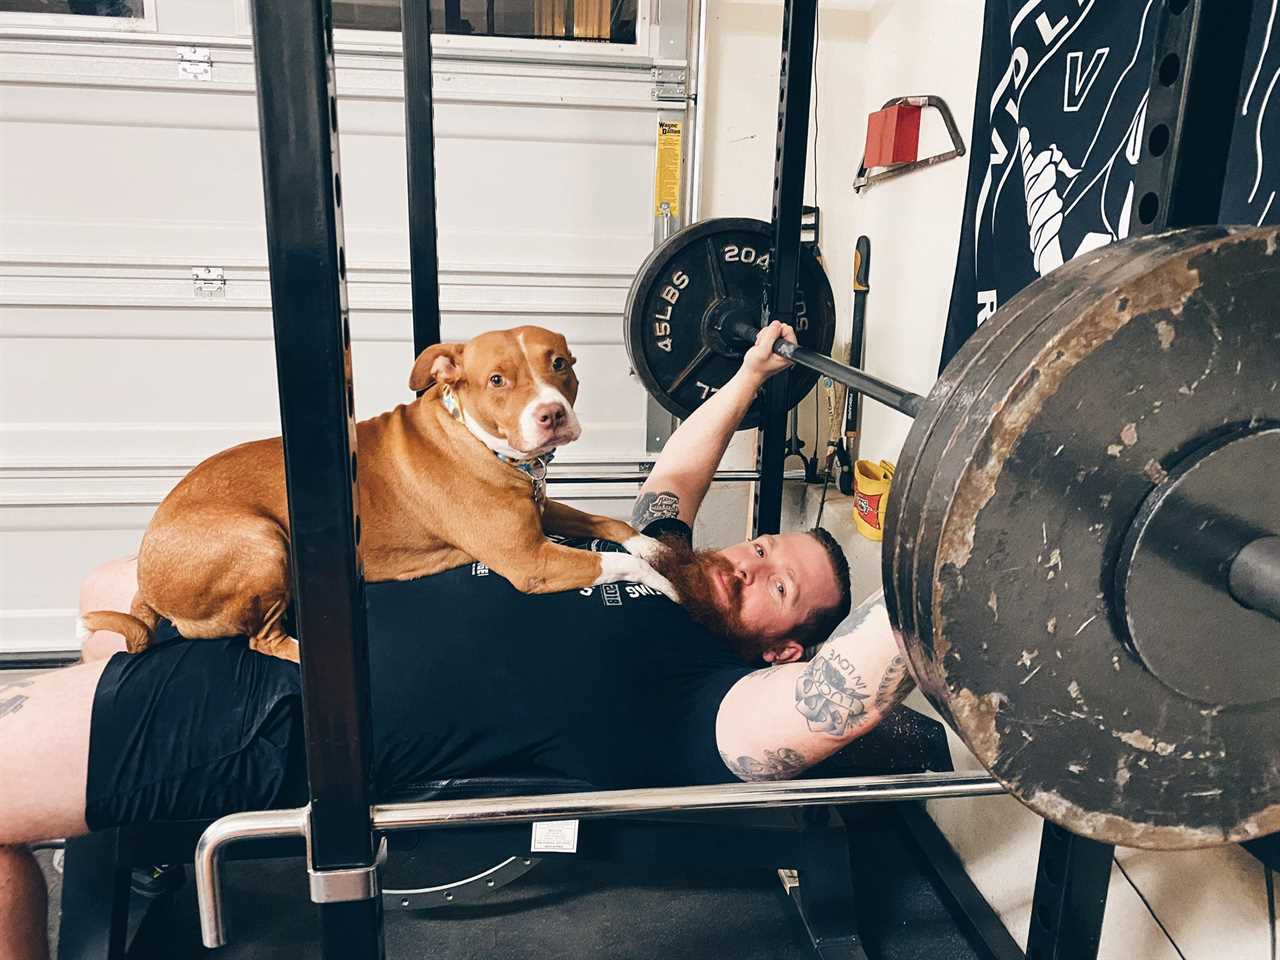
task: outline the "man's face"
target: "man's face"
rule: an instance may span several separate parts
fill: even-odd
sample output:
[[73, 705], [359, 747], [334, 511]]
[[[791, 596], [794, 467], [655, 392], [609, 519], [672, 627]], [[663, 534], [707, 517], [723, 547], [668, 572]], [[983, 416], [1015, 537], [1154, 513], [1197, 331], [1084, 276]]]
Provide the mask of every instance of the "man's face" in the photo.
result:
[[762, 638], [781, 641], [791, 636], [796, 628], [820, 610], [838, 604], [840, 595], [831, 561], [822, 545], [812, 536], [801, 533], [766, 535], [718, 551], [728, 563], [728, 569], [741, 586], [737, 587], [739, 616], [742, 623]]
[[797, 628], [819, 610], [839, 603], [840, 593], [831, 561], [821, 544], [813, 536], [799, 533], [765, 536], [717, 551], [691, 551], [683, 544], [669, 544], [672, 553], [654, 564], [680, 591], [682, 603], [694, 619], [722, 637], [747, 659], [782, 663], [804, 653], [800, 643], [787, 642]]

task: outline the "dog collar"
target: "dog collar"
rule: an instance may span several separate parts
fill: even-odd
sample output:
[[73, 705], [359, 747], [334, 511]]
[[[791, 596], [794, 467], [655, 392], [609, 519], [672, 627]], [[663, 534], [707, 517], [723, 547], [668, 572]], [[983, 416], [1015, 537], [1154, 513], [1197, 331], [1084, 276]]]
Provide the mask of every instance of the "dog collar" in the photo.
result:
[[[554, 450], [535, 458], [522, 460], [491, 450], [497, 459], [529, 475], [533, 489], [533, 499], [540, 504], [545, 498], [547, 467], [554, 456]], [[465, 425], [465, 420], [461, 406], [451, 388], [446, 384], [441, 384], [441, 402], [451, 417]]]

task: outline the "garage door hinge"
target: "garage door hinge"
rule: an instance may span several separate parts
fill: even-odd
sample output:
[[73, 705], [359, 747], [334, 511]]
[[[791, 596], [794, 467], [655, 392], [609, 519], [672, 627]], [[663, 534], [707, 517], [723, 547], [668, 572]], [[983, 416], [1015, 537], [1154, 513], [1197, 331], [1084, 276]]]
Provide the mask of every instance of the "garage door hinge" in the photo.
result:
[[226, 291], [226, 283], [223, 267], [193, 267], [191, 271], [192, 275], [194, 296], [198, 298], [224, 298]]
[[654, 68], [652, 72], [652, 79], [654, 84], [651, 88], [651, 99], [658, 101], [683, 101], [687, 99], [686, 80], [685, 70], [672, 68]]
[[201, 47], [177, 47], [178, 67], [178, 78], [186, 80], [207, 81], [211, 80], [212, 68], [211, 54], [209, 48]]

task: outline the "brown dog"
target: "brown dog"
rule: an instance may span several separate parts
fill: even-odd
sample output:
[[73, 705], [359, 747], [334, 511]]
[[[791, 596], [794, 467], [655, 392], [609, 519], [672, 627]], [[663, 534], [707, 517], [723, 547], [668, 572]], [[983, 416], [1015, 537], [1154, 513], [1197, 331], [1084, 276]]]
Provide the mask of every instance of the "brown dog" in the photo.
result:
[[[541, 497], [540, 458], [581, 435], [572, 406], [579, 390], [572, 357], [563, 336], [535, 326], [482, 334], [468, 343], [437, 344], [423, 351], [414, 364], [408, 386], [426, 392], [414, 401], [357, 425], [360, 547], [366, 581], [414, 579], [478, 560], [526, 593], [554, 592], [622, 580], [641, 582], [677, 600], [675, 590], [646, 560], [662, 547], [622, 522], [589, 514]], [[159, 616], [171, 620], [183, 636], [192, 639], [248, 635], [252, 649], [297, 661], [297, 643], [280, 624], [291, 599], [289, 528], [281, 438], [245, 443], [212, 456], [195, 467], [159, 505], [144, 536], [138, 559], [138, 593], [128, 614], [100, 610], [84, 616], [84, 628], [123, 633], [130, 653], [147, 648]], [[595, 537], [621, 542], [630, 553], [595, 553], [549, 542], [543, 533]], [[529, 473], [509, 461], [533, 463]]]

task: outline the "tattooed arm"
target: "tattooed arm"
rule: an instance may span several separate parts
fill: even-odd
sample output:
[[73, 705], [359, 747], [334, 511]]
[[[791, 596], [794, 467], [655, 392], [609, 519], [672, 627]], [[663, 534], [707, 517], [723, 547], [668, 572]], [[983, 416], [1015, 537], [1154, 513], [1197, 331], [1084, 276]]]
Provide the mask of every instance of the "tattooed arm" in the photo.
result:
[[849, 628], [820, 646], [811, 660], [757, 670], [734, 685], [721, 703], [716, 726], [717, 745], [728, 769], [744, 781], [792, 778], [873, 728], [914, 686], [898, 649], [880, 592], [856, 607]]
[[731, 438], [766, 380], [788, 366], [790, 362], [771, 354], [772, 345], [780, 336], [794, 343], [796, 338], [790, 327], [775, 323], [761, 332], [754, 347], [744, 356], [740, 369], [718, 392], [711, 394], [679, 427], [670, 437], [652, 471], [639, 493], [631, 519], [632, 526], [639, 530], [657, 518], [675, 517], [691, 525]]

